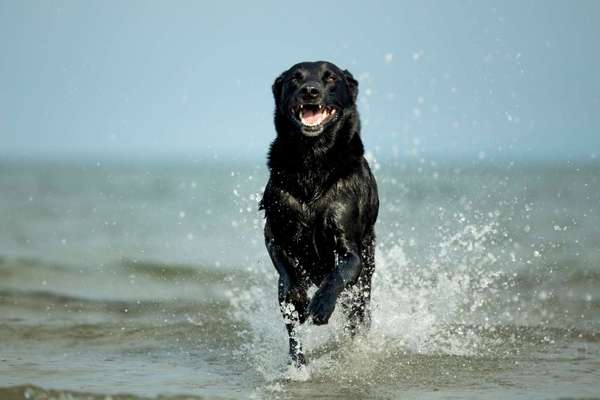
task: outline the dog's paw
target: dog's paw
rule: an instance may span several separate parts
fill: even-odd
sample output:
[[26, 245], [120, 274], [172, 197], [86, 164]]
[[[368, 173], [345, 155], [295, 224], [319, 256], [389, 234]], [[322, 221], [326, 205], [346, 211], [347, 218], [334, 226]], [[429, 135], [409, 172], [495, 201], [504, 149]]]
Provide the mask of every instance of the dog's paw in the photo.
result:
[[335, 290], [331, 286], [326, 286], [318, 289], [310, 304], [309, 309], [310, 314], [312, 317], [313, 323], [317, 325], [327, 324], [335, 308], [336, 298]]
[[285, 375], [285, 378], [292, 381], [304, 382], [310, 379], [310, 370], [305, 359], [302, 354], [302, 357], [294, 360], [290, 360], [287, 371]]
[[294, 367], [296, 368], [300, 368], [304, 366], [306, 366], [307, 362], [304, 353], [301, 351], [297, 352], [290, 352], [290, 356], [289, 365]]

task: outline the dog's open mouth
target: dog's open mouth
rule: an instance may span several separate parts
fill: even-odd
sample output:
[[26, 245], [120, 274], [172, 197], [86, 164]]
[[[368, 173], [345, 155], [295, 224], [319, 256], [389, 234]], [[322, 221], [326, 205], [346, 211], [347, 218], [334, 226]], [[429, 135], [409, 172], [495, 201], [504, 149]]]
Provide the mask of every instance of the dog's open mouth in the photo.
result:
[[296, 108], [296, 116], [303, 126], [303, 130], [308, 133], [319, 133], [322, 129], [323, 125], [330, 120], [334, 116], [336, 112], [335, 108], [317, 104], [302, 104]]

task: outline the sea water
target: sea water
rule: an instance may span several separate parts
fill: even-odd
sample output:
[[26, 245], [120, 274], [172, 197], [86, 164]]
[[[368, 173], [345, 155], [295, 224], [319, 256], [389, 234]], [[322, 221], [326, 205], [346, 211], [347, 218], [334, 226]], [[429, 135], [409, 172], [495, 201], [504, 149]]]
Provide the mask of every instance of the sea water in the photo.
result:
[[378, 182], [381, 199], [373, 290], [371, 330], [353, 339], [343, 333], [343, 316], [336, 310], [328, 326], [303, 325], [299, 332], [310, 364], [301, 372], [288, 367], [286, 334], [278, 308], [276, 290], [277, 277], [264, 248], [262, 236], [263, 217], [256, 207], [268, 176], [263, 162], [182, 161], [175, 163], [3, 162], [0, 167], [0, 399], [209, 398], [378, 398], [503, 398], [546, 399], [599, 397], [600, 386], [600, 164], [594, 163], [501, 161], [493, 162], [371, 161]]

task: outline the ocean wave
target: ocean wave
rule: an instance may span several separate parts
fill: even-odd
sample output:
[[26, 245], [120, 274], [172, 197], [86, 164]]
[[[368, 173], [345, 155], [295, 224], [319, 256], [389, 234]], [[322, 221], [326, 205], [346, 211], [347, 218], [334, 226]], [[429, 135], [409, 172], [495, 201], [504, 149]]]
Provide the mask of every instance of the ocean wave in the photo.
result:
[[222, 294], [227, 286], [236, 280], [243, 282], [245, 273], [241, 271], [228, 272], [200, 265], [183, 265], [122, 259], [109, 265], [99, 265], [95, 267], [63, 265], [32, 258], [18, 258], [2, 257], [0, 261], [0, 290], [6, 291], [5, 296], [16, 291], [29, 294], [29, 298], [53, 295], [51, 303], [69, 302], [88, 303], [92, 301], [100, 301], [109, 304], [129, 303], [176, 302], [209, 302], [223, 300]]
[[64, 390], [45, 389], [37, 386], [29, 385], [22, 385], [18, 386], [0, 388], [0, 399], [7, 400], [110, 400], [200, 400], [206, 398], [199, 396], [184, 395], [164, 396], [160, 395], [155, 397], [138, 396], [130, 394], [98, 394], [87, 392]]

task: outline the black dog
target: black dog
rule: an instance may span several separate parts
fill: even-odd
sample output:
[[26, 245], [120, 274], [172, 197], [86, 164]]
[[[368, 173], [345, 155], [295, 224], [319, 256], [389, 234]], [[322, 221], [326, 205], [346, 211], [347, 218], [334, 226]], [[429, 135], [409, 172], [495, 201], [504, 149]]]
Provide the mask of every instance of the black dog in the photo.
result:
[[[371, 290], [371, 280], [374, 270], [375, 225], [379, 203], [376, 182], [365, 159], [356, 104], [358, 83], [349, 72], [327, 62], [304, 62], [295, 65], [276, 79], [272, 87], [275, 103], [274, 119], [277, 135], [270, 148], [268, 159], [270, 175], [260, 206], [266, 213], [265, 241], [271, 259], [279, 275], [279, 301], [289, 335], [290, 355], [296, 367], [305, 364], [305, 358], [296, 336], [295, 328], [310, 316], [315, 324], [326, 324], [334, 310], [338, 297], [344, 292], [344, 310], [348, 320], [346, 328], [353, 336], [360, 327], [368, 327], [370, 323], [369, 303]], [[319, 287], [310, 303], [306, 290], [311, 283]]]

